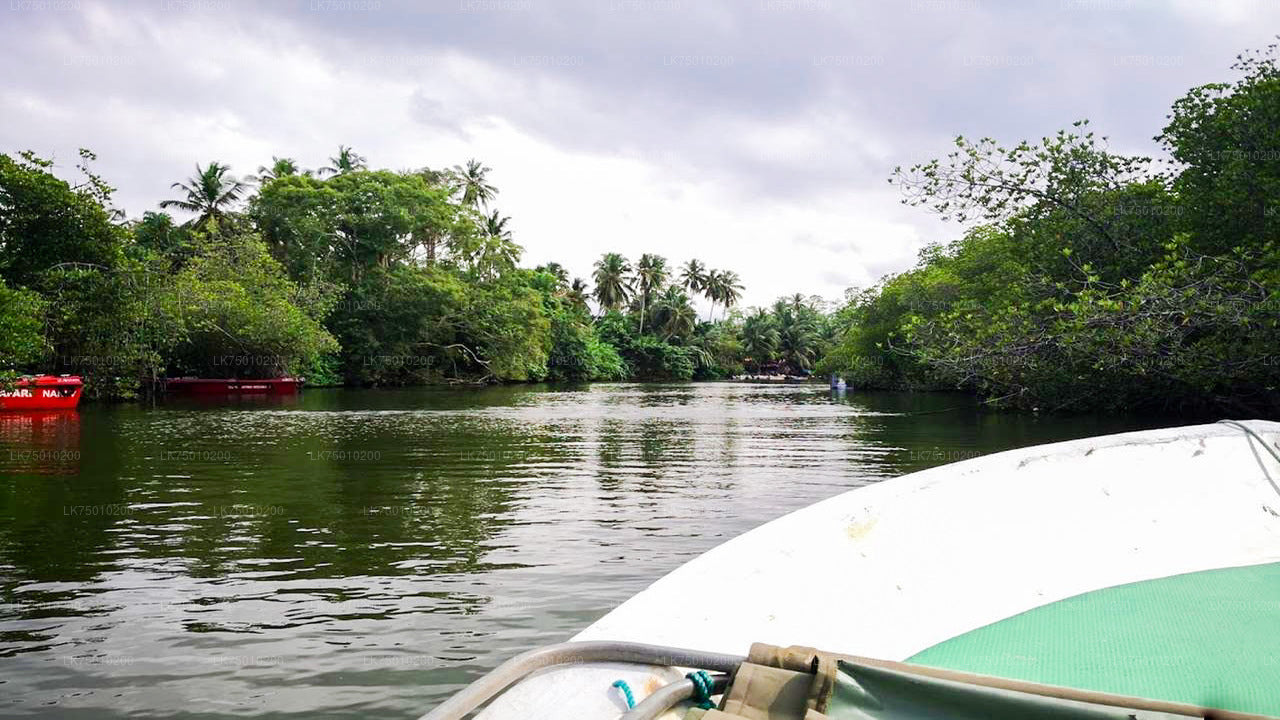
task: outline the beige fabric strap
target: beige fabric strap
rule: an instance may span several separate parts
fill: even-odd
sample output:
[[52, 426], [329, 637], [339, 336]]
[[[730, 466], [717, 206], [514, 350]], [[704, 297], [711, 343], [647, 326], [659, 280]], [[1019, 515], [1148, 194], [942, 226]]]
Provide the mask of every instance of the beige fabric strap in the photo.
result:
[[806, 672], [800, 672], [747, 662], [740, 665], [722, 705], [723, 713], [749, 720], [803, 720], [814, 677]]

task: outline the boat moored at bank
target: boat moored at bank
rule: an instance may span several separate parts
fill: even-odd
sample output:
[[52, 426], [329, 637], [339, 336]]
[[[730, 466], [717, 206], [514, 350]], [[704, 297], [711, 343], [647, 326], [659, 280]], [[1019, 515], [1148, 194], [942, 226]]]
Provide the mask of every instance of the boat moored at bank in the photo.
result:
[[204, 378], [183, 377], [163, 379], [160, 383], [160, 390], [164, 393], [178, 395], [200, 395], [204, 396], [227, 395], [292, 395], [301, 392], [304, 382], [304, 378], [284, 377], [264, 379]]
[[12, 388], [0, 387], [0, 411], [33, 411], [64, 410], [76, 408], [81, 397], [83, 386], [82, 378], [77, 376], [62, 376], [41, 375], [21, 377]]

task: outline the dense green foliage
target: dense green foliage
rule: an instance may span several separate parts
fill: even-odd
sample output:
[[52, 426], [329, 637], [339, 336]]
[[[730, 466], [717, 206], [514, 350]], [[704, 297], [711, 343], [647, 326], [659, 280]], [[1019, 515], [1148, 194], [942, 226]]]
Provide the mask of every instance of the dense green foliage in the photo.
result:
[[[914, 268], [848, 294], [834, 312], [819, 298], [792, 295], [763, 308], [737, 308], [743, 289], [737, 273], [646, 253], [633, 260], [611, 251], [594, 263], [591, 285], [556, 263], [522, 269], [509, 219], [491, 206], [499, 192], [478, 160], [447, 169], [377, 170], [346, 145], [316, 173], [279, 156], [242, 181], [217, 161], [198, 167], [164, 204], [191, 217], [183, 223], [160, 211], [127, 222], [111, 205], [112, 188], [88, 169], [94, 155], [84, 151], [75, 185], [53, 175], [49, 162], [28, 154], [0, 155], [0, 373], [52, 371], [86, 375], [91, 396], [132, 397], [163, 375], [262, 377], [296, 373], [322, 384], [386, 385], [465, 382], [718, 379], [742, 374], [799, 375], [840, 373], [858, 388], [963, 388], [1012, 406], [1058, 411], [1159, 406], [1251, 414], [1280, 410], [1280, 293], [1280, 73], [1273, 49], [1240, 56], [1237, 81], [1194, 88], [1176, 103], [1158, 140], [1169, 163], [1115, 153], [1082, 121], [1050, 138], [1005, 147], [992, 140], [958, 139], [951, 155], [894, 173], [907, 202], [971, 224], [958, 241], [926, 247]], [[698, 297], [709, 307], [705, 319], [694, 308]]]
[[1153, 407], [1253, 414], [1280, 410], [1280, 318], [1276, 312], [1280, 292], [1280, 75], [1273, 48], [1240, 57], [1238, 81], [1195, 88], [1174, 104], [1170, 120], [1157, 139], [1172, 161], [1169, 170], [1157, 171], [1151, 159], [1113, 154], [1082, 122], [1050, 139], [1004, 148], [993, 141], [958, 138], [952, 155], [894, 174], [909, 204], [925, 206], [948, 217], [983, 221], [952, 244], [926, 248], [914, 270], [888, 277], [869, 291], [853, 292], [834, 320], [842, 329], [839, 342], [819, 366], [870, 387], [960, 387], [1018, 406], [1048, 410]]
[[0, 372], [13, 369], [15, 365], [27, 363], [40, 358], [46, 349], [41, 319], [44, 311], [43, 301], [38, 294], [25, 290], [8, 288], [0, 280]]
[[[302, 169], [294, 159], [275, 157], [252, 177], [239, 180], [220, 162], [197, 165], [193, 178], [172, 184], [177, 196], [160, 204], [191, 216], [185, 223], [157, 210], [129, 223], [110, 207], [112, 189], [87, 169], [93, 155], [83, 152], [83, 182], [73, 185], [53, 175], [48, 162], [27, 154], [0, 160], [0, 371], [73, 372], [87, 377], [90, 396], [132, 398], [162, 376], [241, 377], [306, 376], [312, 383], [375, 385], [461, 382], [715, 379], [743, 372], [744, 360], [739, 317], [728, 313], [743, 290], [736, 274], [689, 261], [677, 273], [664, 257], [644, 253], [634, 265], [619, 253], [607, 253], [596, 266], [594, 290], [554, 262], [532, 270], [519, 267], [521, 249], [512, 239], [508, 219], [489, 206], [499, 191], [487, 181], [488, 168], [474, 160], [460, 167], [399, 172], [372, 169], [351, 148], [344, 146], [317, 172]], [[700, 321], [691, 299], [700, 294], [729, 317]], [[812, 348], [799, 354], [779, 344], [778, 355], [800, 370], [811, 365]], [[603, 315], [592, 316], [592, 298]]]

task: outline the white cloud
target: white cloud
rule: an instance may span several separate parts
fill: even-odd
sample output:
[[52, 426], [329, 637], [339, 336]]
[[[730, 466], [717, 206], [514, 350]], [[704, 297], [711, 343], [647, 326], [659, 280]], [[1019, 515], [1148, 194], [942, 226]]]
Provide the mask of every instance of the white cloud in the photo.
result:
[[[564, 11], [536, 4], [525, 12], [461, 14], [383, 3], [378, 13], [307, 13], [210, 2], [208, 11], [167, 11], [84, 1], [82, 13], [8, 13], [0, 27], [0, 62], [16, 71], [0, 90], [0, 151], [32, 150], [57, 157], [66, 172], [80, 145], [99, 152], [98, 171], [119, 188], [118, 200], [134, 217], [170, 194], [169, 184], [190, 175], [195, 163], [218, 159], [246, 175], [278, 154], [320, 167], [340, 143], [353, 146], [379, 168], [447, 167], [475, 156], [493, 167], [500, 211], [509, 216], [529, 265], [556, 260], [583, 277], [603, 251], [661, 253], [675, 265], [691, 257], [740, 273], [747, 287], [746, 304], [762, 304], [794, 291], [838, 297], [846, 284], [869, 285], [885, 272], [911, 266], [919, 246], [959, 235], [922, 211], [902, 207], [884, 180], [893, 167], [945, 153], [953, 133], [1036, 138], [1087, 114], [1121, 148], [1146, 149], [1169, 101], [1195, 82], [1223, 78], [1235, 52], [1266, 43], [1261, 27], [1244, 39], [1238, 25], [1264, 13], [1257, 0], [1240, 0], [1208, 10], [1187, 0], [1168, 12], [1138, 4], [1067, 11], [987, 11], [986, 5], [944, 13], [875, 6], [769, 13], [698, 3], [651, 11], [642, 6], [571, 5]], [[673, 53], [734, 57], [731, 68], [663, 65]], [[1117, 65], [1116, 56], [1177, 57], [1163, 66]], [[995, 66], [965, 67], [961, 59], [976, 52], [997, 59]], [[998, 65], [1005, 58], [1033, 57], [1031, 64]], [[1081, 32], [1103, 22], [1105, 32]]]

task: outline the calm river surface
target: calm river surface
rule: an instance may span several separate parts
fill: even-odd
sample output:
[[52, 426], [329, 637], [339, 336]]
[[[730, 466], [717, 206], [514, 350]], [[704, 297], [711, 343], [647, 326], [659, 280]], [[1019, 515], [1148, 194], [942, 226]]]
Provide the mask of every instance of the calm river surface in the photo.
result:
[[834, 397], [821, 386], [599, 384], [572, 389], [523, 386], [476, 390], [311, 390], [288, 401], [140, 406], [87, 406], [73, 414], [0, 413], [0, 717], [113, 718], [412, 718], [509, 656], [541, 644], [562, 641], [662, 575], [732, 536], [820, 499], [909, 471], [1014, 447], [1131, 429], [1182, 424], [1177, 418], [1052, 418], [982, 412], [962, 396], [874, 394]]

